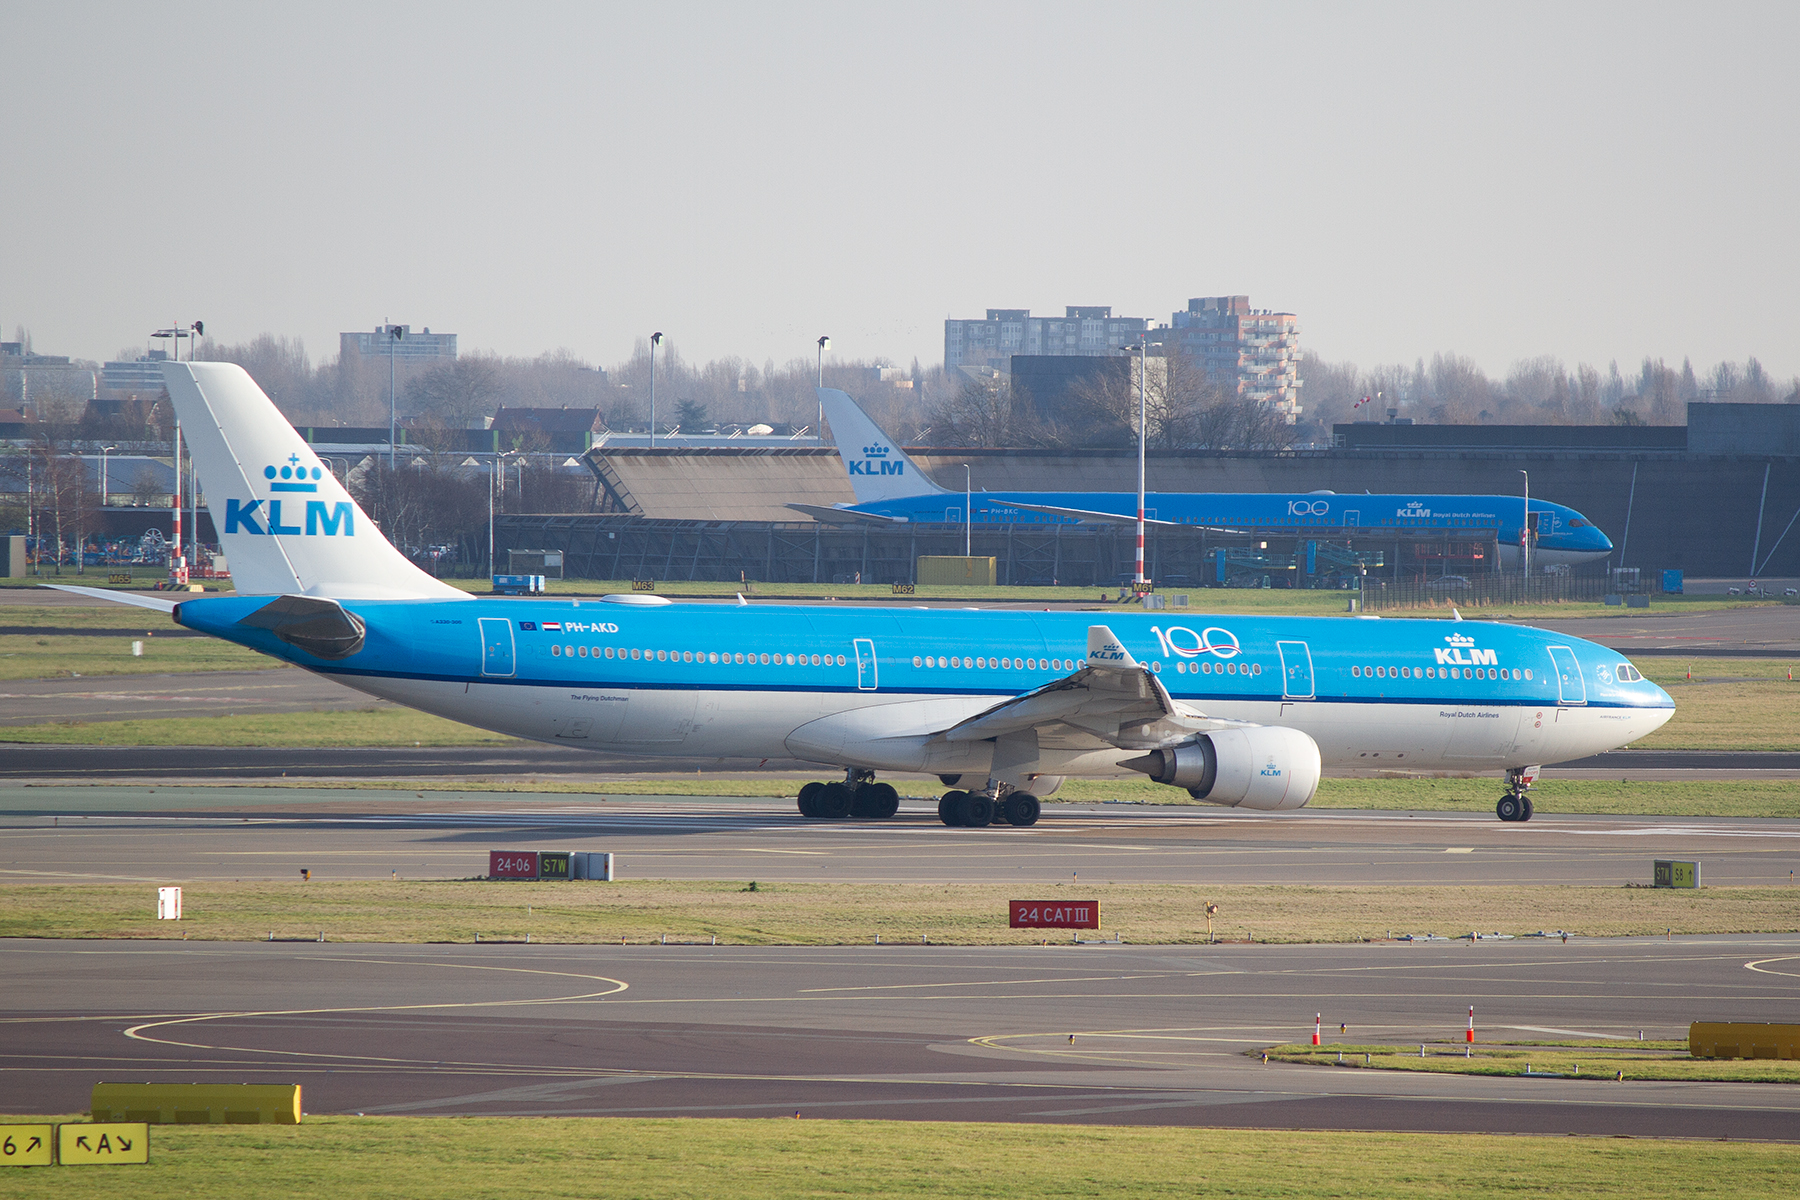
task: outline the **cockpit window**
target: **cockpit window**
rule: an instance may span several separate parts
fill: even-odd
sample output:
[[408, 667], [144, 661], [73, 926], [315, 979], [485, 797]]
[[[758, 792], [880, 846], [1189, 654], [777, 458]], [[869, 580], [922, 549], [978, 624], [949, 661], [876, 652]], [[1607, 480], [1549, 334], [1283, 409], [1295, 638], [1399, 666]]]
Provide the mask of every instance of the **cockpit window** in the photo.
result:
[[1641, 681], [1644, 676], [1628, 663], [1622, 663], [1617, 666], [1616, 674], [1619, 681], [1624, 682], [1634, 682]]
[[1590, 526], [1591, 522], [1584, 518], [1576, 517], [1570, 519], [1568, 523], [1572, 528], [1580, 528]]

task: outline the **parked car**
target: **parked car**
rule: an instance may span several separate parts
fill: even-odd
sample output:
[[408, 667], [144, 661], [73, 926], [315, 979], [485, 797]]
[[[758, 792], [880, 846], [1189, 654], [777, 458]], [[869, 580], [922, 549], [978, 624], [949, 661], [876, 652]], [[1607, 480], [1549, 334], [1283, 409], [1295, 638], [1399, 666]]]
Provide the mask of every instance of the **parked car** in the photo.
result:
[[1465, 591], [1470, 589], [1471, 584], [1468, 578], [1460, 575], [1446, 575], [1429, 581], [1427, 587], [1432, 590], [1443, 591]]

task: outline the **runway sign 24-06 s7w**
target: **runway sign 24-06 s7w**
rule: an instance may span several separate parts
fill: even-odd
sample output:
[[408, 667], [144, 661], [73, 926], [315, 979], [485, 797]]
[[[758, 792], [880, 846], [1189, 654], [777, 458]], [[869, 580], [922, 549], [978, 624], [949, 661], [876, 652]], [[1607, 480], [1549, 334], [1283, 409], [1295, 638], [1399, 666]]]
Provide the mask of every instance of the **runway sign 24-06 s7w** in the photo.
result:
[[1014, 928], [1054, 928], [1099, 929], [1099, 909], [1097, 900], [1081, 901], [1016, 901], [1010, 901], [1010, 925]]

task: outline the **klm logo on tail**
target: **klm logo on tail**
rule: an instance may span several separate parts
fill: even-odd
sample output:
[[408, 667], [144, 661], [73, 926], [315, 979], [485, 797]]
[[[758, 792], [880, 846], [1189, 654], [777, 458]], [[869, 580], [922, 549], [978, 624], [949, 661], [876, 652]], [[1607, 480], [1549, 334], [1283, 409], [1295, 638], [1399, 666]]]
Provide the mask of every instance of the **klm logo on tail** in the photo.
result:
[[[263, 512], [264, 500], [243, 501], [227, 498], [225, 534], [243, 532], [253, 535], [354, 536], [354, 506], [346, 500], [331, 505], [319, 500], [306, 500], [302, 524], [284, 524], [281, 499], [269, 499]], [[293, 454], [282, 467], [266, 466], [263, 473], [272, 492], [316, 493], [324, 471], [318, 466], [304, 467], [298, 455]], [[259, 517], [268, 524], [259, 524]]]
[[227, 501], [225, 534], [241, 532], [255, 535], [354, 536], [354, 508], [349, 501], [340, 501], [329, 508], [324, 501], [312, 500], [305, 502], [304, 525], [284, 525], [281, 507], [283, 502], [278, 499], [269, 500], [264, 518], [267, 522], [267, 529], [257, 523], [258, 511], [265, 503], [261, 500], [245, 502], [230, 497]]
[[877, 445], [861, 447], [864, 458], [858, 460], [846, 459], [848, 474], [871, 476], [902, 476], [905, 472], [905, 461], [889, 461], [887, 457], [889, 447]]

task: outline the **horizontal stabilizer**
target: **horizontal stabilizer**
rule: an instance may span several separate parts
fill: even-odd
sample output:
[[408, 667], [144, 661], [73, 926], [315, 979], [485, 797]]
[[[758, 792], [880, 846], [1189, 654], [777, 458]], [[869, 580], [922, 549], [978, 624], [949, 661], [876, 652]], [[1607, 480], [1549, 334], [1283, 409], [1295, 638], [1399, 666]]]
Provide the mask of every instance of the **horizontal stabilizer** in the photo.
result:
[[115, 590], [63, 584], [44, 584], [43, 586], [66, 592], [168, 613], [172, 612], [180, 601], [161, 595], [146, 593], [129, 593]]
[[861, 523], [880, 524], [907, 523], [907, 518], [891, 516], [823, 505], [795, 502], [785, 505], [789, 508], [805, 514], [822, 523], [849, 525]]

